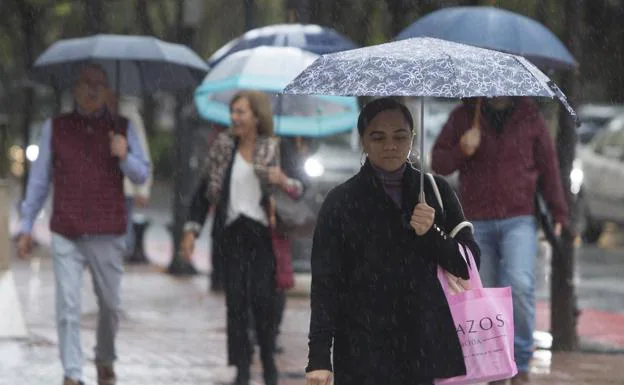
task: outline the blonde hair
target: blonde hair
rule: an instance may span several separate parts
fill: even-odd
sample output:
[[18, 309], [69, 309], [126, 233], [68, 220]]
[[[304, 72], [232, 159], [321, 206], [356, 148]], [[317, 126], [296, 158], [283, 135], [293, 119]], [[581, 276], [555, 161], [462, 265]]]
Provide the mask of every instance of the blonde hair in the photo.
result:
[[231, 109], [234, 103], [243, 98], [247, 100], [253, 113], [259, 122], [257, 128], [258, 135], [268, 137], [273, 136], [273, 116], [271, 104], [268, 95], [264, 92], [249, 90], [244, 90], [236, 93], [230, 101], [229, 107]]

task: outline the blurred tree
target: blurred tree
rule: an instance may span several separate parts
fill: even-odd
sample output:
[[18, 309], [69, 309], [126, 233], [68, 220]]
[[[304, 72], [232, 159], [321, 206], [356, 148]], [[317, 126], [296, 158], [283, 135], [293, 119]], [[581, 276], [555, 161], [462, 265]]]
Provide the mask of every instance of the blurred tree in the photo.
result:
[[[574, 239], [577, 231], [568, 228], [564, 230], [561, 238], [562, 254], [554, 252], [551, 263], [551, 331], [553, 338], [552, 350], [569, 351], [578, 349], [578, 336], [576, 331], [578, 312], [574, 281], [575, 255]], [[557, 138], [557, 150], [560, 166], [562, 182], [570, 211], [573, 212], [574, 200], [570, 187], [570, 175], [574, 159], [577, 140], [576, 126], [564, 108], [560, 108], [559, 122], [560, 126]], [[565, 34], [564, 41], [574, 57], [581, 58], [581, 43], [583, 0], [567, 0], [565, 4]], [[570, 103], [574, 108], [578, 106], [580, 99], [579, 71], [567, 71], [562, 75], [561, 87], [566, 94]]]
[[297, 23], [308, 24], [310, 17], [310, 13], [309, 0], [284, 0], [284, 5], [286, 13], [286, 21], [289, 23]]
[[[139, 26], [140, 34], [144, 35], [155, 36], [153, 24], [148, 5], [147, 0], [136, 0], [135, 11], [134, 18]], [[147, 136], [153, 136], [155, 129], [155, 118], [156, 104], [153, 95], [145, 93], [143, 96], [143, 109], [142, 113], [145, 125]]]
[[351, 38], [353, 41], [362, 46], [380, 43], [388, 40], [383, 29], [387, 22], [385, 6], [385, 2], [370, 0], [345, 0], [341, 1], [319, 0], [309, 0], [310, 18], [310, 22], [335, 29], [339, 32]]
[[254, 19], [255, 14], [255, 11], [254, 0], [243, 0], [244, 6], [245, 31], [252, 30], [255, 26], [255, 22], [254, 24], [255, 18]]
[[587, 85], [598, 82], [604, 87], [598, 92], [598, 97], [602, 92], [603, 100], [609, 102], [624, 103], [624, 71], [622, 71], [622, 63], [624, 63], [624, 48], [622, 42], [624, 38], [624, 2], [620, 0], [615, 1], [607, 0], [584, 1], [585, 22], [581, 37], [584, 41], [583, 48], [585, 52], [584, 59], [581, 64], [583, 70], [584, 80]]
[[[4, 51], [0, 58], [0, 82], [3, 92], [1, 96], [10, 115], [9, 124], [11, 136], [21, 136], [21, 141], [26, 147], [30, 142], [30, 126], [35, 116], [45, 110], [46, 101], [37, 97], [38, 87], [28, 79], [28, 74], [38, 54], [52, 42], [59, 38], [64, 32], [67, 25], [73, 24], [69, 16], [78, 3], [72, 0], [51, 2], [42, 0], [4, 0], [2, 4], [2, 12], [0, 12], [0, 31], [4, 32], [0, 37], [0, 48]], [[22, 182], [26, 183], [28, 175], [28, 164], [26, 161]], [[55, 90], [56, 95], [60, 95], [60, 90]], [[58, 102], [54, 109], [58, 109]]]
[[548, 23], [548, 3], [550, 3], [546, 0], [538, 0], [536, 1], [535, 12], [535, 19], [546, 26]]
[[[192, 132], [188, 122], [182, 119], [182, 111], [185, 106], [192, 102], [192, 90], [182, 90], [176, 93], [176, 103], [174, 115], [176, 134], [174, 140], [174, 149], [176, 170], [174, 174], [172, 211], [173, 215], [173, 223], [172, 232], [174, 248], [172, 258], [167, 271], [174, 275], [190, 275], [198, 273], [193, 265], [182, 258], [177, 251], [177, 246], [181, 242], [184, 224], [188, 214], [188, 199], [183, 198], [193, 193], [189, 191], [192, 187], [193, 179], [189, 165], [190, 151], [186, 150], [192, 147]], [[176, 12], [176, 35], [175, 42], [192, 47], [195, 36], [196, 29], [194, 13], [200, 11], [201, 3], [191, 0], [179, 0]]]
[[154, 29], [150, 14], [148, 5], [147, 0], [136, 0], [135, 13], [135, 19], [138, 24], [142, 34], [147, 35], [154, 35]]
[[101, 0], [83, 0], [83, 5], [85, 13], [86, 29], [87, 34], [91, 35], [94, 34], [98, 34], [108, 30], [107, 26], [106, 11], [105, 13], [104, 2]]
[[[19, 30], [21, 34], [22, 62], [23, 69], [27, 70], [31, 69], [34, 62], [37, 48], [35, 45], [38, 24], [42, 17], [45, 10], [39, 6], [31, 4], [26, 1], [21, 1], [15, 0], [15, 10], [19, 19]], [[22, 135], [23, 148], [25, 149], [30, 143], [30, 125], [32, 120], [33, 108], [35, 96], [34, 85], [27, 80], [26, 72], [23, 75], [21, 87], [23, 91], [23, 100], [21, 108], [21, 116], [20, 123], [18, 127]], [[24, 171], [22, 181], [22, 197], [24, 197], [29, 174], [29, 162], [24, 160]]]
[[391, 18], [389, 36], [392, 38], [396, 37], [403, 29], [417, 18], [411, 16], [414, 11], [419, 15], [423, 15], [422, 8], [422, 1], [416, 0], [386, 0], [387, 8]]

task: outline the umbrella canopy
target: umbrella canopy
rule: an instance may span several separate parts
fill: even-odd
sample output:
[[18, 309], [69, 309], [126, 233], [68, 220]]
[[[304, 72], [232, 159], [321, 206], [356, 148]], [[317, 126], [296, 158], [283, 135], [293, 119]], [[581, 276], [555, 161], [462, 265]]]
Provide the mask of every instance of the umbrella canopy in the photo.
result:
[[[576, 114], [567, 101], [565, 96], [554, 83], [535, 66], [522, 57], [500, 52], [432, 38], [414, 38], [400, 41], [321, 56], [284, 88], [284, 94], [305, 94], [377, 96], [426, 96], [452, 98], [508, 96], [537, 96], [558, 98], [575, 120]], [[424, 171], [424, 148], [423, 107], [421, 103], [420, 147], [421, 153], [421, 167]], [[422, 172], [420, 201], [424, 202], [424, 181]]]
[[276, 135], [319, 137], [350, 131], [356, 125], [359, 108], [355, 97], [292, 95], [280, 95], [283, 88], [319, 56], [293, 47], [268, 47], [264, 46], [238, 52], [225, 58], [210, 71], [195, 93], [195, 102], [198, 112], [203, 118], [226, 125], [230, 125], [229, 101], [238, 90], [249, 89], [267, 92], [272, 98], [275, 121], [275, 131]]
[[470, 7], [447, 7], [431, 13], [421, 18], [402, 31], [395, 39], [400, 40], [416, 37], [430, 37], [492, 49], [523, 56], [541, 68], [568, 69], [576, 67], [578, 63], [560, 40], [547, 28], [535, 20], [513, 12], [499, 8], [483, 6], [472, 6]]
[[452, 98], [508, 96], [533, 96], [558, 98], [574, 118], [576, 117], [565, 96], [553, 82], [535, 66], [522, 57], [504, 53], [432, 38], [415, 38], [321, 56], [283, 89], [285, 94], [299, 94], [377, 96], [426, 96]]
[[72, 86], [77, 66], [87, 63], [97, 63], [107, 71], [111, 84], [117, 84], [117, 93], [138, 95], [142, 92], [154, 92], [160, 90], [172, 90], [196, 87], [208, 70], [207, 65], [195, 52], [183, 45], [165, 42], [150, 36], [96, 35], [90, 37], [67, 39], [56, 42], [40, 55], [35, 62], [32, 74], [36, 81], [63, 89]]
[[307, 51], [318, 54], [323, 54], [337, 52], [350, 49], [357, 48], [357, 45], [351, 40], [332, 29], [312, 24], [277, 24], [250, 30], [243, 35], [231, 41], [215, 52], [208, 60], [208, 64], [211, 68], [229, 55], [242, 50], [263, 46], [287, 46], [300, 48]]

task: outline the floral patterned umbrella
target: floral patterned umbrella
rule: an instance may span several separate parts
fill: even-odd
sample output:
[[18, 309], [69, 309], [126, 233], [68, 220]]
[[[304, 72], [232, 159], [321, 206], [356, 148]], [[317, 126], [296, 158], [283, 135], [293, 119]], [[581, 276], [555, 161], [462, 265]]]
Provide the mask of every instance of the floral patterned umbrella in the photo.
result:
[[[522, 57], [500, 52], [432, 38], [414, 38], [325, 55], [316, 60], [285, 87], [284, 94], [309, 94], [355, 96], [423, 96], [453, 98], [508, 96], [529, 96], [557, 98], [577, 122], [576, 114], [559, 88], [539, 69]], [[423, 116], [421, 112], [421, 162], [424, 174]]]

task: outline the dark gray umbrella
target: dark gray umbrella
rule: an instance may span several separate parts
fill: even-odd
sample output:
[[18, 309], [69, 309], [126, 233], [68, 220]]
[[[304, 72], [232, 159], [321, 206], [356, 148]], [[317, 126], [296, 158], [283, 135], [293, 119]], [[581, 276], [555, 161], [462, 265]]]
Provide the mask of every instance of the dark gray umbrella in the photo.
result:
[[[415, 38], [325, 55], [320, 57], [286, 86], [283, 93], [353, 96], [424, 96], [454, 98], [507, 96], [539, 96], [559, 99], [575, 120], [576, 114], [559, 88], [535, 66], [522, 57], [500, 52], [432, 38]], [[421, 104], [420, 146], [422, 170], [424, 175], [424, 148], [423, 105]], [[421, 202], [424, 196], [422, 189], [424, 184], [421, 178]]]
[[56, 42], [40, 55], [35, 62], [32, 72], [34, 80], [61, 89], [71, 87], [77, 67], [85, 63], [97, 63], [107, 71], [111, 84], [116, 84], [116, 93], [137, 95], [143, 92], [152, 93], [159, 90], [168, 91], [196, 87], [208, 71], [207, 65], [194, 51], [183, 45], [165, 42], [150, 36], [104, 35], [95, 35], [90, 37], [67, 39]]

